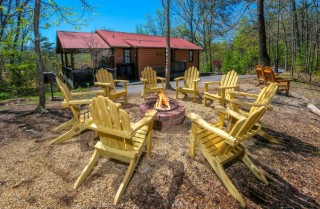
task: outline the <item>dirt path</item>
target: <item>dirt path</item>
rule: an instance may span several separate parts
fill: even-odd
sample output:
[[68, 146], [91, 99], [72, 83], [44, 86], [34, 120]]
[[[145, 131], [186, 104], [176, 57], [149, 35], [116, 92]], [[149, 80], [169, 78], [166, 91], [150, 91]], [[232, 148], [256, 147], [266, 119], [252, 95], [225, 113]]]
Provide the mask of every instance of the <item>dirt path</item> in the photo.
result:
[[[50, 141], [62, 133], [52, 133], [51, 129], [57, 126], [71, 117], [69, 110], [60, 108], [61, 101], [48, 102], [48, 112], [41, 115], [35, 114], [17, 117], [20, 114], [33, 110], [37, 105], [27, 100], [17, 100], [0, 104], [0, 208], [37, 208], [41, 207], [64, 208], [113, 208], [112, 203], [113, 199], [128, 166], [101, 157], [94, 169], [79, 189], [73, 191], [72, 186], [92, 154], [92, 148], [97, 140], [95, 132], [88, 131], [66, 142], [56, 145], [49, 145]], [[275, 110], [266, 113], [262, 120], [266, 131], [280, 141], [280, 145], [272, 144], [258, 137], [246, 141], [245, 145], [248, 150], [249, 156], [258, 167], [262, 168], [270, 184], [266, 186], [255, 178], [241, 161], [234, 161], [226, 166], [226, 172], [243, 196], [248, 208], [320, 208], [320, 118], [307, 110], [305, 101], [310, 101], [320, 108], [320, 87], [307, 85], [293, 82], [289, 97], [282, 95], [276, 95], [272, 102]], [[189, 144], [189, 132], [191, 123], [187, 118], [182, 125], [153, 132], [153, 146], [152, 155], [149, 160], [143, 155], [127, 189], [117, 208], [240, 208], [240, 204], [236, 202], [228, 192], [202, 155], [197, 150], [195, 159], [190, 158], [188, 154]], [[186, 112], [194, 112], [200, 115], [208, 121], [215, 121], [217, 114], [212, 108], [216, 103], [209, 107], [203, 107], [200, 97], [196, 103], [192, 103], [192, 97], [179, 100], [186, 108]], [[142, 101], [138, 94], [129, 94], [129, 103], [121, 107], [129, 112], [131, 121], [137, 121], [139, 117], [139, 105]], [[255, 85], [256, 79], [250, 78], [241, 81], [240, 85], [242, 91], [259, 93], [260, 89]], [[169, 90], [168, 95], [174, 99], [175, 92]]]

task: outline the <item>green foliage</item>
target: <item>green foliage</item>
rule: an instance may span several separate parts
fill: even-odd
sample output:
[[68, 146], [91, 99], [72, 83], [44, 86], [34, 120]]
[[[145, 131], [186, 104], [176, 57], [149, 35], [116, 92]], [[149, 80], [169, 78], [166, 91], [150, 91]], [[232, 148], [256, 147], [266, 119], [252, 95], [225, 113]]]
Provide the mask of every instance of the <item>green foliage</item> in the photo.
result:
[[244, 65], [243, 60], [240, 55], [237, 51], [229, 51], [226, 55], [223, 62], [222, 68], [222, 72], [225, 73], [231, 70], [235, 70], [238, 73], [243, 73], [243, 71]]
[[251, 28], [253, 27], [244, 17], [239, 24], [239, 27], [236, 33], [233, 41], [230, 46], [224, 46], [226, 53], [223, 59], [222, 72], [226, 72], [230, 70], [236, 70], [238, 73], [243, 74], [249, 71], [257, 64], [256, 61], [258, 58], [259, 52], [258, 45], [259, 47], [258, 41], [258, 37], [256, 33]]
[[6, 64], [6, 67], [9, 71], [9, 78], [8, 82], [9, 86], [9, 90], [14, 94], [21, 95], [27, 95], [34, 91], [35, 87], [36, 79], [35, 61], [34, 54], [30, 52], [25, 52], [20, 54], [18, 59], [22, 61], [17, 61], [11, 64], [10, 63]]
[[11, 95], [9, 93], [5, 92], [0, 92], [0, 100], [4, 100], [12, 98], [11, 97]]
[[315, 153], [317, 157], [320, 157], [320, 149], [315, 152]]
[[207, 72], [211, 72], [210, 67], [210, 65], [208, 64], [203, 67], [202, 68], [202, 72], [206, 73]]

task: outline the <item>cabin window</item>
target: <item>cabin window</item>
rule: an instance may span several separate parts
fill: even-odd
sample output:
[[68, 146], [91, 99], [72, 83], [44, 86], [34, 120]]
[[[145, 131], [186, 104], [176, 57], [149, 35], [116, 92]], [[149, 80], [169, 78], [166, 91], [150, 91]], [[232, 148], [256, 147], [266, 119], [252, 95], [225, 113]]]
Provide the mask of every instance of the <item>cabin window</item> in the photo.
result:
[[124, 63], [126, 64], [131, 62], [130, 49], [124, 49]]
[[189, 62], [193, 62], [193, 54], [194, 56], [193, 50], [190, 50], [189, 53]]
[[171, 49], [171, 61], [174, 62], [175, 60], [175, 50], [173, 49]]

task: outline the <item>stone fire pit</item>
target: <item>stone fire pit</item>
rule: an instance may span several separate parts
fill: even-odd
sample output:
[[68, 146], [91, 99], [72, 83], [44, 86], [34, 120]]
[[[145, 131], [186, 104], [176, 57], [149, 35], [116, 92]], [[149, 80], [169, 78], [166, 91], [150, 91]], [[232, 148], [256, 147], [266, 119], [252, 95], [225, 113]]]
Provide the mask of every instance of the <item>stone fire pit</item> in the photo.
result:
[[[171, 105], [171, 110], [158, 110], [158, 112], [155, 118], [154, 123], [154, 129], [161, 129], [162, 127], [166, 127], [178, 125], [182, 123], [185, 118], [185, 110], [184, 106], [180, 105], [176, 100], [170, 99], [169, 98], [170, 107]], [[148, 109], [154, 109], [154, 106], [157, 100], [157, 98], [151, 98], [141, 104], [140, 107], [140, 117], [143, 118]]]

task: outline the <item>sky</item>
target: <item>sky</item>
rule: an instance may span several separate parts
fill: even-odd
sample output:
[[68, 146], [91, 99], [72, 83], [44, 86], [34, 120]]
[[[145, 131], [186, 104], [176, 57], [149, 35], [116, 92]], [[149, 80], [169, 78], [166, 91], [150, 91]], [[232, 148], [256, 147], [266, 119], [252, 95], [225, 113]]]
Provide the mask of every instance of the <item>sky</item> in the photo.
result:
[[[81, 26], [81, 32], [92, 32], [98, 29], [106, 29], [118, 31], [123, 32], [136, 32], [136, 25], [145, 23], [145, 18], [148, 14], [155, 15], [157, 9], [162, 9], [161, 0], [95, 0], [86, 0], [94, 5], [96, 5], [94, 11], [100, 15], [90, 13], [92, 14], [85, 16], [90, 19], [88, 22], [88, 27], [84, 26]], [[63, 31], [78, 31], [75, 29], [71, 27], [73, 26], [62, 23], [58, 26], [52, 26], [48, 29], [41, 29], [41, 34], [49, 39], [49, 41], [55, 43], [56, 41], [56, 31], [60, 30]], [[55, 2], [64, 6], [71, 7], [76, 7], [80, 8], [79, 0], [56, 0]]]

